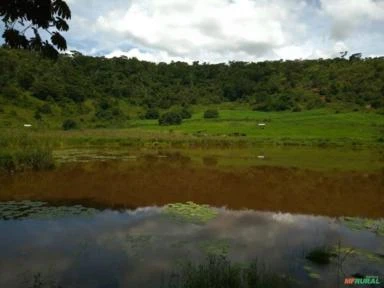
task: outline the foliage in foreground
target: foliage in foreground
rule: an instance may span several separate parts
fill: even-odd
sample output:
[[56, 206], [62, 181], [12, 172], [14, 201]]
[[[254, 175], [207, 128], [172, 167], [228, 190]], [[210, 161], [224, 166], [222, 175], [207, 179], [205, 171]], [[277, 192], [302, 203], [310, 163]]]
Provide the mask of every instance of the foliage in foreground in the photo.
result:
[[200, 264], [195, 264], [189, 263], [183, 266], [178, 273], [171, 278], [167, 284], [162, 286], [169, 288], [255, 288], [266, 287], [270, 288], [283, 287], [293, 287], [291, 280], [277, 274], [271, 273], [260, 267], [257, 262], [253, 262], [250, 266], [244, 267], [231, 263], [226, 257], [220, 256], [209, 256], [205, 262]]

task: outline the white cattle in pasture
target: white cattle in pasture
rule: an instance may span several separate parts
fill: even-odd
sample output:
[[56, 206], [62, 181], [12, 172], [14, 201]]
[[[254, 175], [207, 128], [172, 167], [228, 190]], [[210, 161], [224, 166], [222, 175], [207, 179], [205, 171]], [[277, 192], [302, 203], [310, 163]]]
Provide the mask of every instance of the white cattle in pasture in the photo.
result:
[[24, 124], [24, 127], [32, 127], [32, 125], [30, 124]]

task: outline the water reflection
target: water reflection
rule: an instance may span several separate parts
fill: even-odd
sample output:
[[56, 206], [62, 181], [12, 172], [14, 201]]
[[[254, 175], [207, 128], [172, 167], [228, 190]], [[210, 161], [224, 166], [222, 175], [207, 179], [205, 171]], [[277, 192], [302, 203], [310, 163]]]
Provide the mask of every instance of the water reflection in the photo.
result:
[[219, 207], [224, 206], [233, 209], [247, 209], [333, 216], [357, 216], [373, 218], [383, 217], [384, 205], [384, 171], [323, 171], [295, 168], [267, 166], [246, 166], [225, 168], [217, 164], [215, 158], [203, 158], [205, 165], [198, 165], [189, 157], [179, 154], [174, 154], [163, 158], [151, 155], [132, 161], [124, 161], [114, 160], [64, 164], [54, 171], [28, 172], [21, 174], [0, 176], [0, 201], [29, 199], [53, 202], [67, 201], [100, 207], [128, 208], [132, 209], [145, 206], [164, 205], [170, 203], [192, 201], [203, 204], [204, 203]]
[[[40, 275], [42, 280], [58, 284], [64, 287], [158, 287], [163, 277], [169, 273], [183, 260], [199, 261], [209, 254], [225, 255], [234, 262], [247, 263], [254, 259], [260, 259], [275, 272], [292, 275], [308, 286], [315, 287], [336, 286], [337, 277], [336, 260], [326, 267], [319, 267], [305, 260], [305, 255], [315, 247], [323, 246], [334, 247], [338, 245], [349, 247], [361, 252], [350, 255], [343, 264], [343, 271], [347, 276], [355, 273], [383, 276], [384, 266], [384, 237], [367, 231], [352, 231], [333, 218], [254, 211], [250, 210], [238, 211], [218, 208], [218, 215], [206, 223], [197, 224], [186, 221], [178, 221], [164, 214], [164, 209], [159, 207], [149, 207], [133, 210], [119, 211], [105, 210], [92, 215], [65, 215], [47, 220], [25, 218], [21, 220], [0, 220], [0, 287], [27, 287], [33, 282], [33, 275]], [[320, 279], [313, 279], [309, 276], [308, 267], [320, 275]]]

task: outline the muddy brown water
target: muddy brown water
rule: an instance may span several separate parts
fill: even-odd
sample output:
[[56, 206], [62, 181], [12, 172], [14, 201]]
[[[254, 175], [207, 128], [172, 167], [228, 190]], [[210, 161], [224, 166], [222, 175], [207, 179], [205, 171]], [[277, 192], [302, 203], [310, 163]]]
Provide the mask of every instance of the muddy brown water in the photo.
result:
[[0, 201], [13, 200], [41, 200], [54, 202], [67, 201], [80, 202], [84, 204], [118, 208], [134, 208], [180, 202], [192, 201], [217, 207], [225, 206], [231, 209], [246, 209], [332, 216], [355, 216], [377, 218], [384, 217], [384, 170], [372, 171], [315, 171], [306, 169], [259, 166], [224, 169], [217, 167], [197, 166], [189, 162], [178, 161], [169, 163], [167, 159], [154, 161], [149, 159], [134, 161], [103, 161], [65, 164], [58, 169], [50, 171], [24, 173], [15, 175], [3, 175], [0, 179]]

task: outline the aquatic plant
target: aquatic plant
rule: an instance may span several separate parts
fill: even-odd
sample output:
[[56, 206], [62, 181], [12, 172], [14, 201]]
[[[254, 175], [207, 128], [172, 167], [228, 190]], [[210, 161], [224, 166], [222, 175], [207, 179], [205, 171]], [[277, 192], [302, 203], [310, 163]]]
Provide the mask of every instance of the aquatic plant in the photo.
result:
[[321, 277], [319, 273], [314, 270], [314, 267], [306, 265], [304, 266], [303, 267], [305, 271], [306, 271], [309, 278], [316, 279], [320, 279]]
[[219, 256], [227, 256], [230, 245], [228, 241], [224, 239], [219, 239], [221, 240], [210, 240], [202, 241], [199, 243], [199, 247], [204, 253], [208, 255]]
[[246, 288], [250, 287], [254, 288], [269, 287], [267, 288], [288, 287], [293, 287], [293, 281], [287, 277], [270, 272], [263, 268], [255, 261], [250, 265], [243, 267], [239, 265], [231, 263], [225, 256], [215, 256], [209, 255], [204, 263], [196, 264], [189, 262], [181, 266], [175, 274], [173, 274], [169, 281], [160, 287], [177, 288]]
[[341, 217], [340, 220], [342, 224], [352, 230], [356, 231], [367, 230], [378, 234], [384, 236], [384, 219], [375, 219], [377, 220], [372, 219], [355, 217]]
[[321, 265], [326, 265], [330, 263], [331, 257], [332, 257], [336, 256], [329, 247], [317, 247], [313, 249], [306, 255], [306, 257], [305, 258], [310, 261], [316, 264]]
[[179, 203], [169, 204], [164, 207], [164, 211], [165, 215], [169, 216], [177, 220], [179, 220], [199, 224], [203, 224], [213, 219], [218, 215], [218, 211], [208, 205], [200, 205], [190, 201], [185, 203]]
[[342, 255], [344, 259], [346, 255], [360, 259], [360, 261], [366, 261], [380, 263], [384, 263], [384, 255], [382, 254], [377, 253], [369, 251], [365, 249], [348, 247], [340, 246], [335, 246], [331, 248], [332, 254]]
[[10, 220], [39, 219], [48, 219], [69, 217], [80, 216], [82, 217], [87, 216], [92, 216], [99, 211], [93, 208], [88, 208], [81, 205], [65, 206], [48, 206], [48, 203], [39, 201], [34, 201], [26, 200], [24, 201], [14, 201], [0, 202], [0, 220]]
[[30, 169], [35, 170], [45, 170], [53, 168], [55, 164], [53, 157], [52, 150], [49, 144], [42, 140], [31, 137], [27, 134], [21, 134], [17, 133], [14, 135], [3, 133], [0, 136], [0, 171], [2, 170], [8, 172], [22, 171]]

